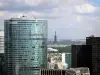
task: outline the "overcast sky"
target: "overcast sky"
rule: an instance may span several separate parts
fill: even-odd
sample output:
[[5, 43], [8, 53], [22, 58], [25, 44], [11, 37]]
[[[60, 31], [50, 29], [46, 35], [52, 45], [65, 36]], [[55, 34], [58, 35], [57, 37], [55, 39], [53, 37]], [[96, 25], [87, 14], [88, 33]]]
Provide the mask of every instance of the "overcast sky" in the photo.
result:
[[52, 39], [54, 35], [54, 31], [56, 30], [58, 38], [59, 39], [83, 39], [87, 36], [91, 35], [100, 36], [100, 0], [0, 0], [0, 29], [3, 29], [3, 20], [6, 19], [13, 17], [19, 16], [25, 14], [27, 16], [31, 17], [44, 18], [48, 20], [48, 38]]

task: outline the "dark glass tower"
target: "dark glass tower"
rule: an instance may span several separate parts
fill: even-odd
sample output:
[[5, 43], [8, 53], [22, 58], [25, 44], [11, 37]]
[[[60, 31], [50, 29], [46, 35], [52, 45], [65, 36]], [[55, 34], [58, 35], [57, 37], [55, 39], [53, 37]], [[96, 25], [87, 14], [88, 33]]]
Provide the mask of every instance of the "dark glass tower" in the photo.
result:
[[5, 34], [5, 51], [6, 57], [7, 71], [7, 75], [37, 75], [40, 69], [42, 68], [46, 68], [47, 66], [47, 20], [37, 19], [32, 18], [32, 19], [24, 17], [20, 17], [22, 18], [12, 18], [8, 20], [7, 21], [6, 19], [4, 24], [5, 24], [4, 28]]
[[78, 67], [78, 62], [79, 64], [78, 59], [79, 51], [81, 51], [82, 45], [72, 45], [71, 51], [72, 55], [72, 68], [74, 68]]
[[5, 62], [5, 54], [4, 53], [0, 53], [0, 75], [6, 75]]
[[[96, 37], [92, 36], [91, 37], [87, 37], [86, 40], [86, 45], [78, 46], [79, 45], [74, 45], [72, 48], [72, 63], [73, 61], [72, 65], [73, 63], [72, 67], [85, 67], [85, 66], [89, 68], [90, 70], [90, 74], [93, 75], [100, 75], [100, 37]], [[79, 48], [76, 48], [77, 47]]]
[[72, 66], [73, 68], [82, 67], [87, 67], [91, 70], [89, 71], [92, 71], [91, 67], [92, 69], [92, 46], [90, 45], [72, 45]]
[[100, 75], [100, 37], [96, 37], [92, 36], [93, 37], [87, 37], [86, 39], [86, 43], [87, 45], [91, 45], [92, 47], [92, 51], [91, 49], [92, 53], [91, 52], [92, 55], [92, 61], [91, 62], [92, 66], [91, 71], [92, 69], [91, 73], [92, 71], [91, 75]]

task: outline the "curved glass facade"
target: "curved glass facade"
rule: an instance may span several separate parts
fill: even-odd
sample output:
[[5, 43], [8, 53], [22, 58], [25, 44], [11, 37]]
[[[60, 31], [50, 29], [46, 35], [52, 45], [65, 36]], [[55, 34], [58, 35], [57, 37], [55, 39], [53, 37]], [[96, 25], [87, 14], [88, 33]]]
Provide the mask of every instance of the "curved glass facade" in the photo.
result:
[[37, 74], [41, 68], [46, 68], [47, 66], [47, 20], [28, 19], [18, 18], [11, 18], [13, 19], [5, 20], [5, 29], [4, 27], [5, 35], [5, 50], [7, 65], [7, 74], [10, 75], [37, 75]]

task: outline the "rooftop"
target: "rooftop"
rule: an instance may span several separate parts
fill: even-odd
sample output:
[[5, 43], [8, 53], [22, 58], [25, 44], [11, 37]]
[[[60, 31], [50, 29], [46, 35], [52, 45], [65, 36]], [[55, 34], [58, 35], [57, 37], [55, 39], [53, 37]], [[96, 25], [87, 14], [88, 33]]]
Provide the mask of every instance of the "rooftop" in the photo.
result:
[[18, 19], [23, 20], [44, 20], [46, 19], [41, 19], [32, 17], [22, 16], [17, 17], [19, 16], [12, 18], [9, 19], [14, 20], [20, 20]]

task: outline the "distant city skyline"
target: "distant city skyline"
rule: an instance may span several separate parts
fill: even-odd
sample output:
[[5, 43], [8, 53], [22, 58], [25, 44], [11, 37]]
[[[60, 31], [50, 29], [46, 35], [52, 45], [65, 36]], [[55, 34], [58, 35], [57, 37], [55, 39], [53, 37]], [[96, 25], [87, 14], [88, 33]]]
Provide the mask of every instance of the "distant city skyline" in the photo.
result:
[[54, 33], [56, 30], [57, 34], [58, 40], [61, 39], [86, 39], [84, 38], [91, 35], [100, 36], [100, 18], [100, 0], [68, 0], [37, 0], [9, 0], [0, 0], [0, 29], [3, 29], [3, 25], [4, 19], [7, 19], [12, 17], [19, 16], [25, 14], [25, 16], [28, 16], [36, 18], [44, 18], [48, 20], [48, 37], [49, 39], [53, 39]]

